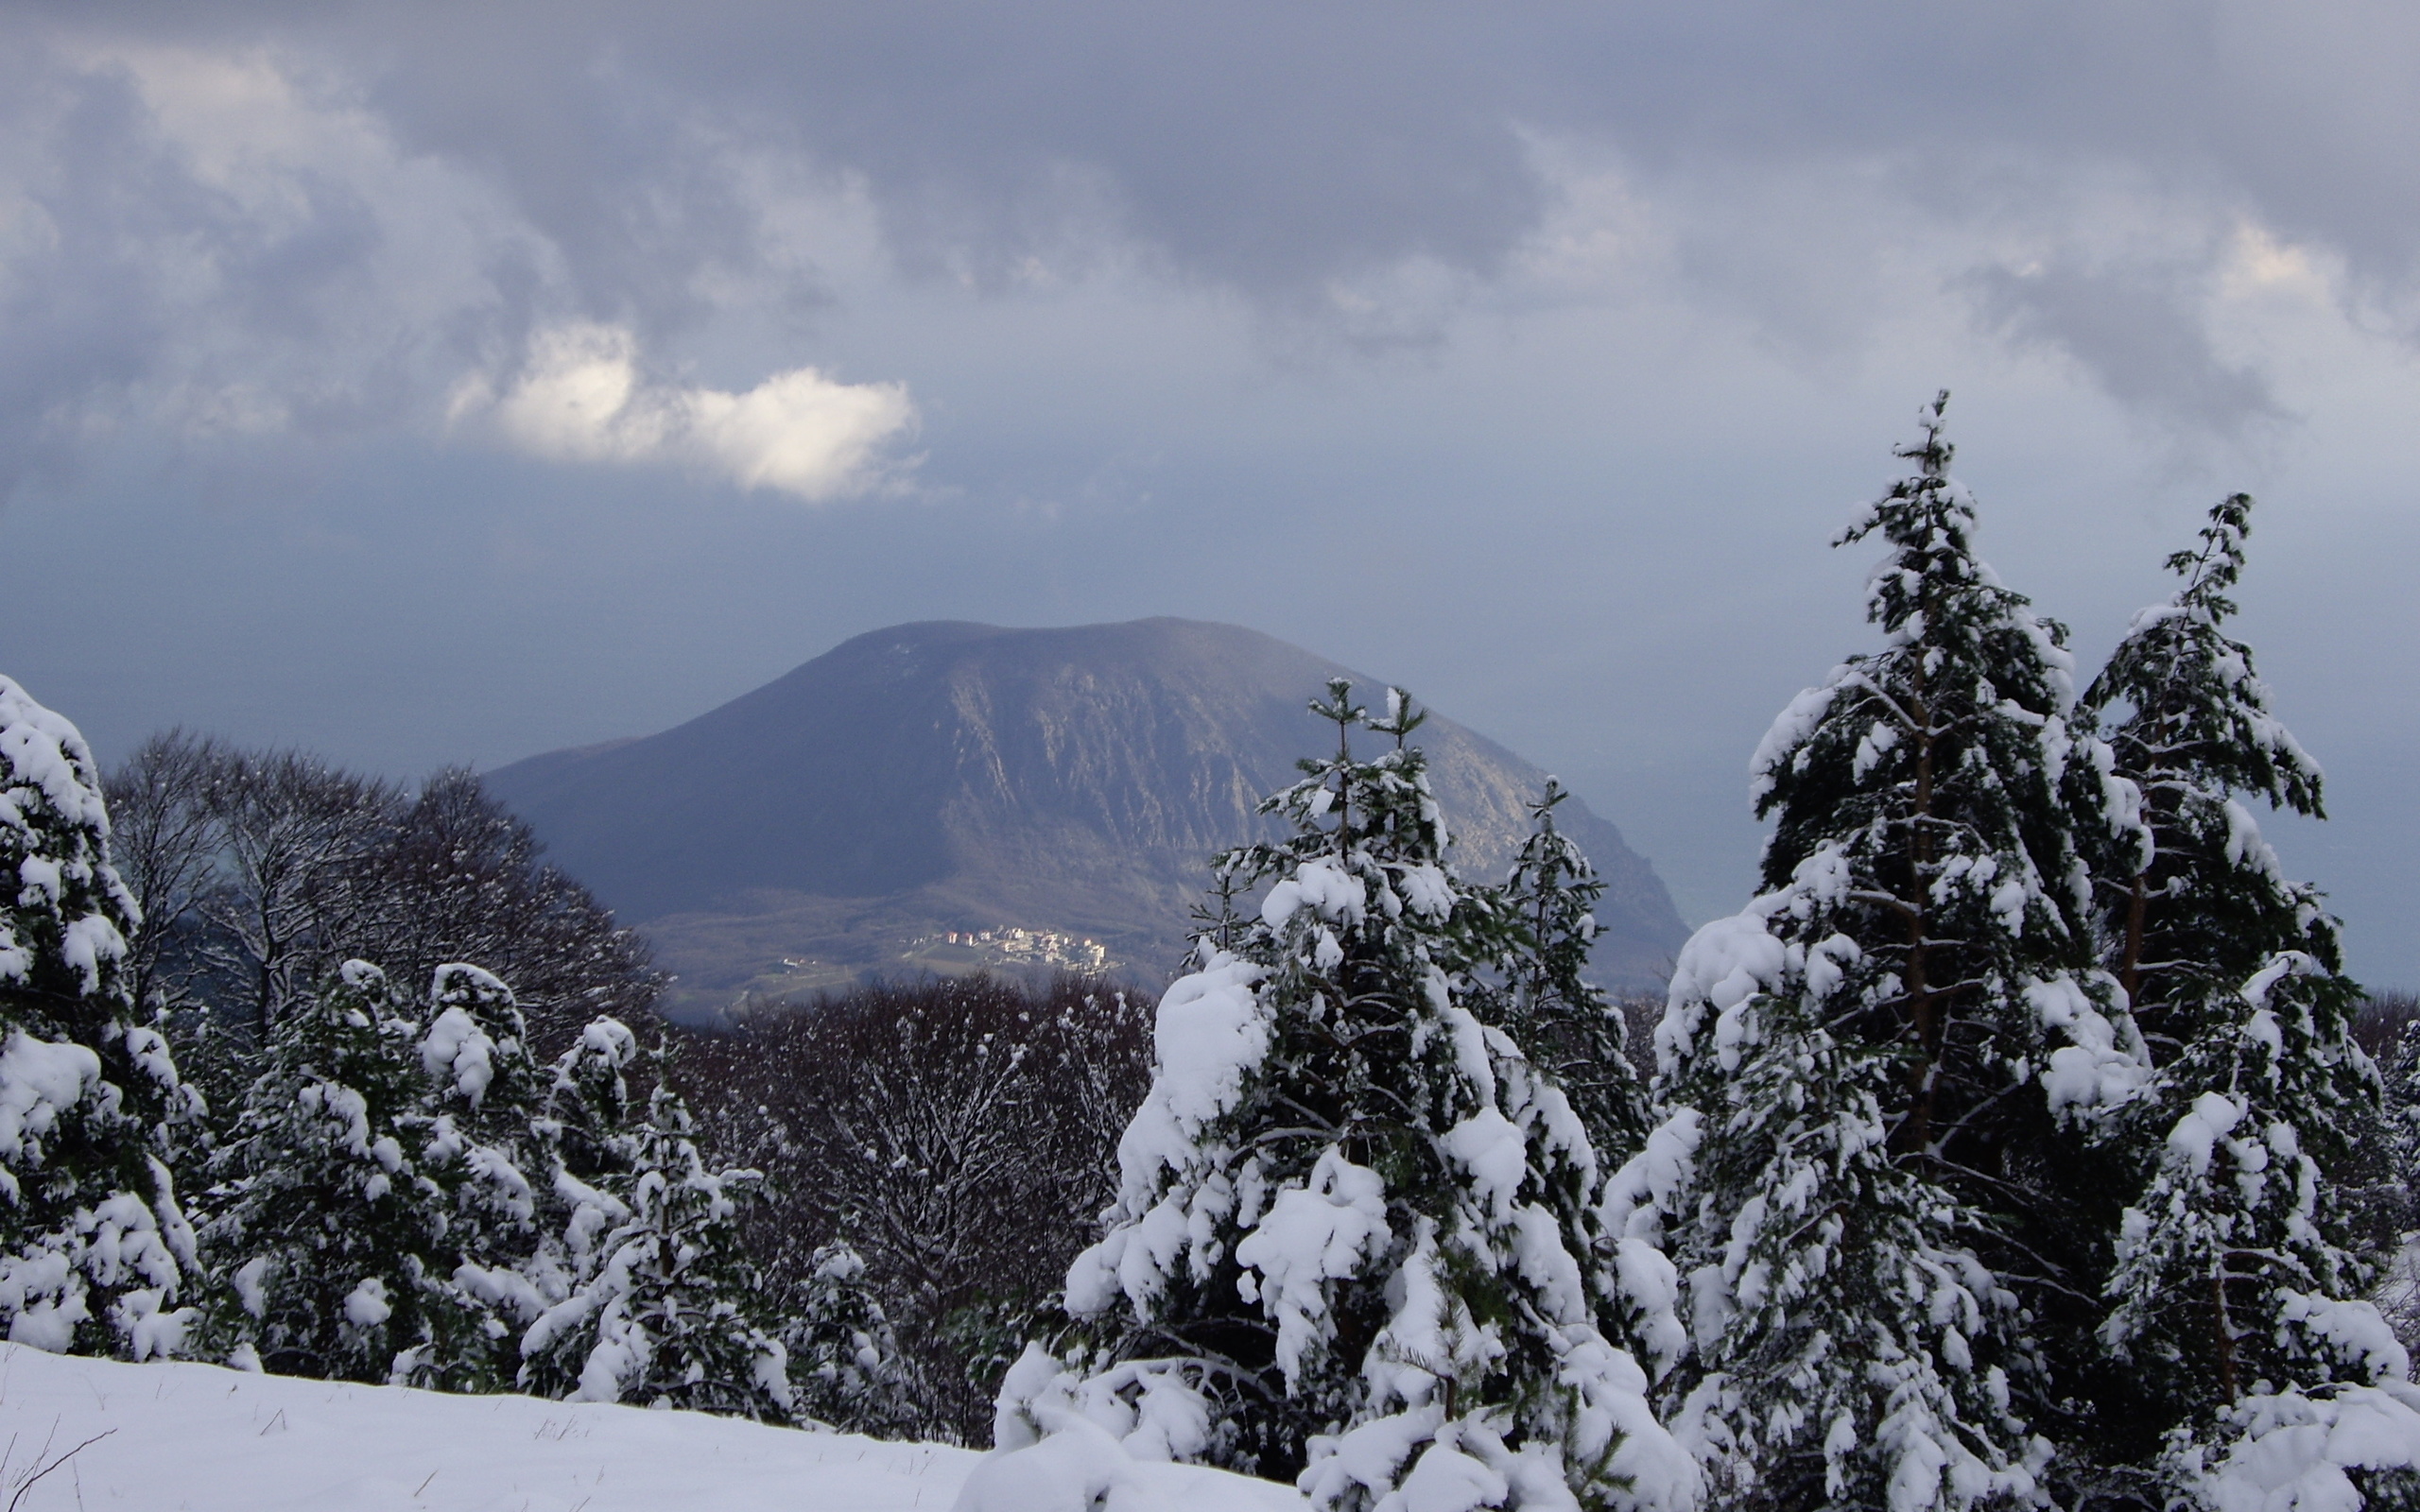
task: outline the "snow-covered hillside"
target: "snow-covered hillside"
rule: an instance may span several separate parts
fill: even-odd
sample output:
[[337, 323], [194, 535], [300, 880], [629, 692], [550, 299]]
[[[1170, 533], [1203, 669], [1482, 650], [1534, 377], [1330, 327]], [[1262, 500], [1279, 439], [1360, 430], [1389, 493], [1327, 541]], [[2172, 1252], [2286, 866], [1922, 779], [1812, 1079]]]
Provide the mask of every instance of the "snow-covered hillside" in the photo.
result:
[[[43, 1467], [78, 1451], [25, 1491], [17, 1512], [948, 1512], [983, 1456], [972, 1451], [782, 1429], [704, 1415], [501, 1396], [475, 1397], [249, 1374], [197, 1364], [129, 1364], [56, 1355], [0, 1342], [0, 1506]], [[1137, 1466], [1163, 1482], [1136, 1500], [1180, 1512], [1277, 1512], [1301, 1503], [1287, 1488], [1198, 1469]], [[1006, 1486], [987, 1505], [1015, 1504]]]

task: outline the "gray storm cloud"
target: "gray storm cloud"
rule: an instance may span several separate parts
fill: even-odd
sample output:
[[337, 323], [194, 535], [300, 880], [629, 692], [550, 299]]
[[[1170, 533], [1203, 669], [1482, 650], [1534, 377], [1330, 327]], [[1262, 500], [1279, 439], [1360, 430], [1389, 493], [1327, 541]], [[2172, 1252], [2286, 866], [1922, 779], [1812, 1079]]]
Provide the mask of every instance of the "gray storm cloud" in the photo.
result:
[[1965, 281], [1984, 318], [2012, 340], [2049, 347], [2068, 354], [2109, 394], [2136, 412], [2181, 427], [2235, 436], [2260, 422], [2277, 422], [2287, 418], [2263, 374], [2248, 365], [2232, 364], [2220, 354], [2201, 318], [2198, 303], [2186, 297], [2195, 282], [2189, 275], [2144, 270], [2103, 271], [2065, 260], [2020, 269], [1996, 266], [1978, 270]]
[[[2085, 170], [2129, 182], [2135, 215], [2210, 232], [2244, 218], [2342, 260], [2345, 299], [2394, 313], [2411, 308], [2420, 250], [2420, 168], [2411, 157], [2418, 20], [2390, 8], [2062, 4], [2006, 14], [1909, 6], [1528, 7], [1516, 20], [1477, 6], [1380, 14], [1346, 6], [930, 5], [837, 8], [590, 6], [16, 8], [9, 386], [48, 399], [165, 384], [188, 412], [263, 423], [450, 393], [444, 367], [523, 360], [533, 333], [578, 319], [625, 326], [649, 345], [705, 320], [736, 285], [797, 307], [819, 298], [815, 268], [780, 252], [768, 182], [862, 194], [899, 268], [1004, 288], [1039, 267], [1075, 276], [1112, 252], [1312, 326], [1393, 330], [1403, 267], [1437, 268], [1421, 298], [1505, 279], [1570, 191], [1532, 146], [1541, 132], [1599, 146], [1713, 275], [1692, 284], [1799, 341], [1856, 341], [1841, 284], [1871, 284], [1891, 227], [1804, 223], [1789, 185], [1846, 175], [1945, 245], [1936, 280], [1956, 281], [2013, 229], [2041, 246], [2074, 240], [2084, 207], [2039, 186]], [[2157, 254], [2077, 275], [1979, 276], [1978, 319], [2016, 343], [2055, 343], [2147, 416], [2224, 428], [2273, 416], [2256, 367], [2195, 358], [2194, 273]], [[2140, 305], [2128, 320], [2069, 319], [2095, 292]], [[192, 328], [235, 326], [266, 379]], [[451, 293], [395, 274], [435, 253]], [[294, 353], [342, 346], [355, 367], [331, 373]]]

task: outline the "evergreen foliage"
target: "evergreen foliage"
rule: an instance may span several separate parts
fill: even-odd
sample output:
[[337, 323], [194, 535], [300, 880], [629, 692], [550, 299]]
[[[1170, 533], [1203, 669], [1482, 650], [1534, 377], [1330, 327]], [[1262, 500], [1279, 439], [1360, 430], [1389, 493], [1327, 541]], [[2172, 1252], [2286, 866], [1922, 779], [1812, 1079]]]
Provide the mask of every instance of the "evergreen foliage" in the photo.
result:
[[887, 1437], [909, 1436], [916, 1418], [914, 1388], [890, 1322], [874, 1295], [864, 1260], [846, 1244], [831, 1243], [816, 1250], [804, 1278], [790, 1290], [778, 1335], [787, 1354], [790, 1378], [797, 1392], [796, 1412], [800, 1418]]
[[459, 962], [437, 969], [422, 1020], [378, 968], [351, 962], [317, 995], [297, 1000], [271, 1031], [268, 1062], [220, 1160], [227, 1175], [207, 1236], [239, 1302], [228, 1327], [239, 1353], [281, 1372], [479, 1391], [517, 1389], [582, 1400], [658, 1402], [787, 1422], [798, 1404], [786, 1373], [791, 1343], [801, 1346], [814, 1411], [858, 1429], [896, 1418], [896, 1355], [853, 1257], [835, 1249], [780, 1320], [740, 1243], [739, 1219], [756, 1173], [708, 1168], [659, 1051], [644, 1106], [631, 1092], [636, 1039], [618, 1020], [595, 1020], [545, 1076], [530, 1061], [514, 996], [498, 977]]
[[[1107, 1235], [1071, 1268], [1066, 1304], [1098, 1342], [1066, 1375], [1019, 1366], [1002, 1396], [1004, 1445], [1078, 1415], [1148, 1457], [1196, 1458], [1270, 1476], [1295, 1475], [1319, 1507], [1392, 1506], [1395, 1493], [1433, 1505], [1686, 1506], [1695, 1500], [1696, 1471], [1648, 1410], [1646, 1372], [1595, 1328], [1595, 1308], [1617, 1283], [1597, 1258], [1594, 1152], [1566, 1097], [1470, 1007], [1485, 996], [1478, 971], [1504, 955], [1504, 912], [1497, 899], [1454, 879], [1420, 750], [1405, 741], [1420, 719], [1398, 691], [1374, 719], [1340, 680], [1313, 709], [1338, 728], [1337, 751], [1263, 806], [1292, 822], [1293, 835], [1220, 858], [1223, 898], [1266, 889], [1256, 918], [1225, 919], [1158, 1011], [1156, 1080], [1120, 1146], [1123, 1186]], [[1374, 761], [1355, 756], [1351, 736], [1364, 727], [1390, 744]]]
[[125, 967], [126, 944], [141, 915], [111, 862], [109, 823], [96, 765], [75, 726], [0, 677], [0, 1319], [9, 1339], [49, 1349], [142, 1358], [177, 1352], [195, 1315], [187, 1305], [199, 1280], [193, 1232], [180, 1206], [171, 1171], [180, 1142], [198, 1127], [201, 1102], [182, 1085], [165, 1040], [149, 1024], [136, 1022]]
[[543, 1267], [540, 1194], [528, 1173], [542, 1169], [551, 1128], [537, 1117], [539, 1089], [510, 988], [487, 971], [456, 962], [437, 970], [426, 1003], [417, 1004], [374, 965], [349, 961], [316, 993], [294, 998], [270, 1030], [266, 1063], [217, 1160], [221, 1176], [205, 1238], [233, 1282], [242, 1313], [227, 1322], [266, 1368], [289, 1373], [467, 1390], [507, 1389], [517, 1374], [510, 1342], [538, 1309]]
[[2420, 1244], [2410, 1240], [2420, 1207], [2420, 1016], [2402, 1022], [2381, 1065], [2385, 1100], [2381, 1147], [2374, 1152], [2386, 1172], [2384, 1184], [2401, 1202], [2389, 1207], [2388, 1230], [2403, 1243], [2400, 1251], [2388, 1261], [2379, 1297], [2381, 1309], [2409, 1352], [2420, 1353]]
[[[2114, 983], [2093, 961], [2089, 882], [2061, 791], [2076, 747], [2066, 723], [2073, 691], [2062, 628], [2040, 618], [1973, 553], [1974, 501], [1950, 475], [1943, 395], [1922, 414], [1923, 439], [1898, 452], [1917, 465], [1836, 542], [1880, 536], [1890, 553], [1869, 580], [1868, 613], [1887, 643], [1793, 700], [1766, 737], [1753, 764], [1755, 807], [1776, 822], [1763, 860], [1765, 894], [1745, 913], [1703, 929], [1684, 954], [1659, 1039], [1659, 1092], [1674, 1142], [1696, 1141], [1693, 1164], [1661, 1200], [1675, 1263], [1689, 1279], [1697, 1349], [1676, 1388], [1735, 1497], [1784, 1506], [1956, 1507], [2032, 1494], [2048, 1451], [2031, 1418], [2059, 1396], [2045, 1364], [2094, 1320], [2072, 1301], [2094, 1266], [2089, 1213], [2058, 1118], [2130, 1095], [2144, 1068]], [[2105, 784], [2088, 819], [2106, 828], [2130, 823], [2122, 784]]]
[[1496, 1014], [1529, 1060], [1560, 1086], [1581, 1118], [1599, 1162], [1609, 1165], [1626, 1160], [1639, 1150], [1650, 1124], [1644, 1090], [1631, 1066], [1622, 1014], [1585, 975], [1597, 926], [1593, 912], [1605, 885], [1578, 847], [1556, 828], [1553, 810], [1570, 795], [1550, 777], [1542, 798], [1530, 806], [1534, 825], [1498, 895], [1507, 937], [1502, 948], [1503, 1005]]
[[2241, 577], [2252, 499], [2238, 493], [2213, 507], [2196, 550], [2177, 552], [2166, 563], [2185, 583], [2169, 601], [2142, 610], [2082, 700], [2083, 722], [2103, 726], [2115, 773], [2139, 792], [2142, 830], [2132, 834], [2084, 830], [2092, 843], [2109, 965], [2125, 988], [2154, 1057], [2168, 1059], [2203, 1031], [2202, 1005], [2246, 981], [2280, 951], [2299, 951], [2332, 971], [2342, 969], [2337, 931], [2313, 887], [2288, 880], [2243, 800], [2255, 799], [2305, 816], [2324, 816], [2322, 770], [2273, 714], [2249, 648], [2223, 630], [2237, 606], [2228, 595]]
[[[109, 822], [98, 771], [73, 726], [0, 680], [0, 863], [21, 885], [0, 902], [0, 1312], [15, 1342], [139, 1358], [190, 1348], [286, 1373], [481, 1391], [524, 1384], [790, 1419], [789, 1345], [801, 1348], [812, 1411], [859, 1428], [897, 1419], [896, 1353], [855, 1257], [836, 1246], [820, 1255], [787, 1321], [773, 1320], [736, 1228], [754, 1172], [709, 1170], [659, 1056], [647, 1109], [635, 1115], [627, 1076], [635, 1039], [611, 1017], [592, 1022], [546, 1078], [532, 1060], [522, 1009], [502, 979], [460, 961], [436, 964], [423, 1003], [369, 962], [344, 961], [311, 989], [297, 984], [309, 952], [381, 918], [410, 939], [567, 919], [562, 936], [587, 952], [548, 982], [634, 981], [629, 951], [528, 857], [527, 835], [464, 778], [445, 776], [403, 815], [379, 885], [362, 837], [393, 819], [384, 788], [348, 817], [346, 794], [297, 758], [263, 777], [201, 743], [169, 740], [132, 770], [151, 887], [174, 919], [208, 910], [256, 928], [245, 957], [245, 1006], [259, 1033], [254, 1074], [215, 1150], [202, 1246], [178, 1207], [168, 1160], [201, 1152], [203, 1105], [181, 1084], [164, 1039], [130, 1019], [143, 971], [164, 1007], [183, 1000], [163, 984], [181, 946], [143, 919], [109, 861]], [[406, 919], [414, 897], [447, 903], [441, 919]], [[208, 883], [222, 863], [255, 887]]]
[[2221, 1413], [2255, 1390], [2308, 1389], [2406, 1376], [2405, 1352], [2362, 1293], [2372, 1270], [2348, 1244], [2342, 1209], [2323, 1172], [2352, 1132], [2375, 1127], [2376, 1088], [2368, 1064], [2342, 1033], [2346, 983], [2308, 955], [2288, 952], [2210, 1006], [2232, 1005], [2234, 1022], [2213, 1023], [2187, 1044], [2153, 1091], [2112, 1132], [2139, 1137], [2152, 1168], [2143, 1194], [2125, 1215], [2108, 1294], [2115, 1304], [2102, 1337], [2138, 1373], [2142, 1407], [2159, 1426], [2206, 1432]]
[[443, 1318], [448, 1193], [429, 1167], [418, 1023], [409, 998], [374, 966], [351, 961], [316, 993], [295, 999], [275, 1024], [263, 1070], [216, 1159], [220, 1183], [211, 1193], [203, 1236], [208, 1252], [232, 1283], [241, 1314], [228, 1318], [240, 1355], [275, 1373], [372, 1382], [389, 1381], [402, 1353], [426, 1349], [453, 1320]]
[[601, 1258], [594, 1273], [536, 1320], [521, 1342], [527, 1383], [547, 1395], [551, 1383], [569, 1383], [573, 1400], [636, 1402], [738, 1414], [761, 1419], [791, 1420], [796, 1411], [786, 1344], [762, 1323], [759, 1278], [737, 1243], [740, 1204], [751, 1197], [760, 1174], [740, 1168], [710, 1172], [699, 1151], [686, 1105], [659, 1074], [645, 1119], [624, 1136], [630, 1170], [607, 1211], [615, 1221], [596, 1247]]
[[[1907, 1055], [1845, 1031], [1888, 980], [1847, 935], [1827, 934], [1810, 945], [1758, 929], [1772, 917], [1748, 915], [1732, 935], [1701, 936], [1684, 954], [1674, 1002], [1698, 1022], [1668, 1022], [1664, 1094], [1675, 1110], [1664, 1135], [1689, 1161], [1667, 1195], [1675, 1260], [1687, 1270], [1698, 1350], [1677, 1375], [1681, 1418], [1696, 1431], [1725, 1504], [1779, 1507], [1951, 1507], [2024, 1497], [2034, 1489], [2045, 1449], [2014, 1409], [2011, 1369], [2034, 1370], [2017, 1298], [1982, 1263], [1972, 1246], [1990, 1220], [1890, 1148], [1893, 1110], [1904, 1120], [1909, 1097]], [[1796, 897], [1760, 899], [1783, 915]]]
[[[1866, 607], [1883, 639], [1784, 710], [1752, 764], [1755, 812], [1773, 822], [1756, 899], [1683, 950], [1642, 1090], [1616, 1011], [1583, 976], [1603, 884], [1556, 823], [1552, 782], [1500, 887], [1458, 879], [1403, 693], [1374, 716], [1340, 679], [1314, 704], [1337, 746], [1261, 806], [1291, 833], [1221, 855], [1193, 966], [1157, 1005], [1150, 1087], [1118, 1142], [1115, 1200], [1051, 1311], [1034, 1294], [1074, 1246], [1140, 1068], [1139, 1017], [1068, 981], [1046, 1003], [984, 981], [858, 994], [708, 1048], [717, 1144], [626, 1022], [584, 1010], [652, 994], [642, 953], [463, 772], [419, 794], [173, 735], [130, 766], [137, 886], [120, 882], [98, 773], [73, 726], [0, 681], [0, 1325], [14, 1342], [137, 1358], [194, 1351], [291, 1374], [680, 1407], [877, 1432], [947, 1432], [1029, 1324], [1063, 1329], [1010, 1367], [995, 1406], [1001, 1449], [1071, 1431], [1071, 1455], [1197, 1460], [1297, 1483], [1319, 1512], [1889, 1508], [2420, 1506], [2420, 1400], [2405, 1343], [2370, 1299], [2382, 1246], [2343, 1193], [2357, 1170], [2420, 1176], [2420, 1027], [2403, 1033], [2381, 1077], [2356, 1034], [2360, 997], [2318, 890], [2286, 877], [2252, 807], [2322, 814], [2321, 770], [2276, 718], [2231, 618], [2252, 501], [2225, 499], [2079, 703], [2064, 635], [1974, 554], [1975, 501], [1950, 475], [1943, 395], [1924, 411], [1907, 475], [1834, 542], [1884, 542]], [[249, 1078], [219, 1135], [139, 1008], [239, 1009], [255, 1043], [192, 1041]], [[540, 974], [535, 1019], [502, 977], [448, 956], [472, 940]], [[208, 1171], [199, 1242], [175, 1194], [178, 1161]], [[401, 974], [329, 954], [350, 938], [390, 944]], [[730, 1151], [782, 1160], [783, 1211]]]
[[2150, 845], [2110, 857], [2100, 897], [2107, 959], [2134, 995], [2159, 1074], [2143, 1095], [2102, 1119], [2100, 1133], [2140, 1192], [2118, 1232], [2101, 1341], [2118, 1365], [2100, 1416], [2134, 1432], [2109, 1451], [2137, 1465], [2158, 1454], [2165, 1473], [2152, 1495], [2190, 1487], [2209, 1450], [2240, 1431], [2246, 1400], [2404, 1379], [2409, 1360], [2363, 1293], [2373, 1275], [2331, 1177], [2353, 1168], [2356, 1143], [2379, 1125], [2379, 1077], [2352, 1036], [2360, 989], [2342, 975], [2337, 929], [2312, 886], [2288, 880], [2245, 800], [2315, 816], [2323, 812], [2321, 769], [2272, 713], [2247, 647], [2223, 633], [2243, 565], [2251, 499], [2236, 494], [2212, 508], [2198, 547], [2169, 558], [2185, 585], [2170, 601], [2141, 612], [2085, 700], [2108, 723], [2115, 774], [2141, 790]]
[[430, 1311], [431, 1336], [394, 1363], [394, 1380], [429, 1387], [468, 1391], [507, 1390], [516, 1378], [508, 1342], [529, 1320], [534, 1305], [526, 1285], [501, 1277], [543, 1275], [542, 1178], [547, 1170], [549, 1124], [542, 1120], [543, 1084], [527, 1049], [526, 1026], [511, 989], [479, 967], [458, 962], [439, 966], [432, 974], [426, 1026], [419, 1038], [420, 1101], [412, 1121], [421, 1137], [419, 1162], [433, 1181], [439, 1201], [428, 1288], [441, 1299]]

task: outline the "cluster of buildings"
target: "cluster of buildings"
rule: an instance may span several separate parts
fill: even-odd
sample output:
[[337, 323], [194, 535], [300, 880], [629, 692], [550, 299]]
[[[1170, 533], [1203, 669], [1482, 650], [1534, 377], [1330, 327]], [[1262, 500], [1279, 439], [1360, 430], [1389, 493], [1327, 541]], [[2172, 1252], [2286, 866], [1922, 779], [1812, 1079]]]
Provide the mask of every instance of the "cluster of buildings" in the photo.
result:
[[996, 956], [1006, 964], [1060, 967], [1078, 971], [1098, 972], [1112, 965], [1105, 947], [1095, 940], [1052, 931], [1009, 927], [978, 931], [950, 931], [940, 936], [916, 942], [919, 951], [939, 943], [973, 949], [988, 956]]

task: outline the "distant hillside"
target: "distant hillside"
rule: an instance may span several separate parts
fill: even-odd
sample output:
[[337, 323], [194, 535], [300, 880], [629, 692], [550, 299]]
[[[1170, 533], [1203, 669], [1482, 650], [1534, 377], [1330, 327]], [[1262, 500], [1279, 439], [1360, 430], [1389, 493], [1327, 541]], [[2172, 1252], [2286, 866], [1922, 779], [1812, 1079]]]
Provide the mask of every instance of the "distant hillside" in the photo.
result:
[[[1334, 737], [1305, 707], [1331, 676], [1347, 676], [1374, 696], [1378, 683], [1277, 640], [1240, 627], [1167, 618], [1061, 629], [1006, 629], [952, 621], [908, 625], [866, 634], [693, 721], [660, 734], [537, 756], [488, 774], [489, 786], [532, 824], [557, 862], [652, 938], [665, 964], [682, 976], [676, 1009], [709, 1008], [745, 989], [796, 988], [900, 967], [912, 948], [923, 965], [976, 964], [991, 949], [950, 946], [946, 934], [1024, 927], [1098, 940], [1112, 960], [1157, 976], [1176, 966], [1213, 851], [1266, 832], [1253, 805], [1294, 775], [1292, 763]], [[1529, 827], [1524, 807], [1545, 774], [1490, 741], [1440, 716], [1420, 731], [1462, 871], [1491, 878], [1505, 866]], [[1573, 799], [1558, 816], [1609, 881], [1597, 967], [1612, 982], [1654, 982], [1686, 933], [1658, 878], [1612, 826]]]

